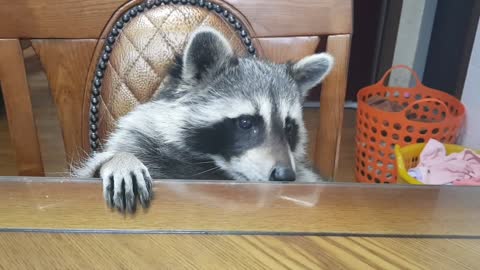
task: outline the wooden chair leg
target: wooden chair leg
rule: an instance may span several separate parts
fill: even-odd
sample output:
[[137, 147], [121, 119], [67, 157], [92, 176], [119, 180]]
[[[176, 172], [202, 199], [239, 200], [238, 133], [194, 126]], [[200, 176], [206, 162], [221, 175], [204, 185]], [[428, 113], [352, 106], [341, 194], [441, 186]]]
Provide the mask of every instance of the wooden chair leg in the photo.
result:
[[331, 179], [335, 179], [339, 156], [339, 152], [343, 119], [345, 97], [346, 93], [348, 70], [351, 35], [347, 34], [344, 35], [333, 35], [328, 37], [326, 51], [335, 57], [335, 64], [331, 73], [323, 83], [320, 101], [320, 109], [319, 126], [317, 136], [315, 148], [315, 163], [322, 176]]
[[33, 115], [29, 87], [27, 82], [23, 54], [21, 44], [18, 39], [0, 39], [0, 85], [2, 90], [7, 116], [9, 129], [13, 145], [15, 149], [16, 155], [17, 168], [19, 175], [26, 176], [43, 176], [44, 172], [36, 126]]

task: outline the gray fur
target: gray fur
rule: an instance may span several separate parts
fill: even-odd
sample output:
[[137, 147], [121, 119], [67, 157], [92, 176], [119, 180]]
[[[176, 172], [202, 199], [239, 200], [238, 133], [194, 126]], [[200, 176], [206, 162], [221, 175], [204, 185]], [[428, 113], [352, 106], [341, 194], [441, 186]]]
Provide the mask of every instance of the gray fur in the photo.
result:
[[[134, 211], [135, 195], [145, 207], [152, 196], [151, 179], [188, 179], [268, 181], [274, 167], [280, 164], [291, 167], [295, 173], [297, 181], [308, 182], [321, 181], [320, 177], [310, 169], [305, 150], [307, 135], [302, 116], [302, 102], [309, 89], [322, 81], [331, 69], [333, 58], [325, 53], [307, 57], [294, 64], [276, 64], [254, 58], [238, 58], [224, 37], [214, 30], [202, 28], [193, 33], [184, 53], [173, 68], [167, 84], [150, 102], [140, 105], [118, 121], [117, 128], [109, 137], [102, 153], [93, 155], [74, 171], [74, 176], [91, 177], [98, 175], [103, 179], [105, 199], [110, 206], [123, 210]], [[227, 152], [216, 148], [216, 142], [199, 143], [202, 134], [210, 134], [219, 123], [228, 123], [244, 115], [257, 115], [259, 125], [246, 133], [252, 140], [242, 141], [242, 137], [235, 137], [238, 145]], [[294, 135], [286, 135], [287, 118], [295, 124], [295, 140], [292, 144]], [[223, 138], [216, 138], [220, 144]]]

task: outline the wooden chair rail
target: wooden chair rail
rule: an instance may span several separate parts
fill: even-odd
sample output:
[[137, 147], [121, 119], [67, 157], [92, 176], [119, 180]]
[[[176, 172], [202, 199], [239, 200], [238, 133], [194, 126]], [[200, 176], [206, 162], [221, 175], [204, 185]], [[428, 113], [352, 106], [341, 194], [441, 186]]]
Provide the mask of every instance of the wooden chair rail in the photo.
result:
[[20, 228], [56, 230], [112, 230], [172, 232], [179, 231], [199, 232], [203, 231], [216, 232], [266, 233], [271, 232], [289, 234], [350, 235], [421, 236], [480, 237], [480, 220], [478, 188], [467, 187], [401, 186], [346, 184], [282, 184], [226, 182], [164, 181], [154, 182], [155, 199], [146, 214], [140, 208], [135, 216], [124, 216], [107, 208], [103, 202], [100, 180], [78, 180], [43, 178], [12, 178], [0, 177], [0, 226], [1, 230]]
[[44, 175], [44, 172], [35, 122], [32, 110], [30, 92], [25, 71], [23, 54], [19, 39], [0, 39], [0, 84], [2, 91], [7, 114], [10, 136], [16, 151], [17, 168], [20, 175], [40, 176]]
[[[128, 1], [124, 0], [85, 0], [81, 1], [71, 0], [55, 1], [57, 0], [23, 1], [0, 0], [0, 38], [78, 38], [83, 39], [98, 38], [113, 13]], [[222, 2], [230, 5], [248, 18], [256, 30], [256, 37], [307, 35], [347, 34], [352, 32], [352, 0], [332, 0], [300, 1], [280, 0], [276, 1], [264, 0], [227, 0]]]

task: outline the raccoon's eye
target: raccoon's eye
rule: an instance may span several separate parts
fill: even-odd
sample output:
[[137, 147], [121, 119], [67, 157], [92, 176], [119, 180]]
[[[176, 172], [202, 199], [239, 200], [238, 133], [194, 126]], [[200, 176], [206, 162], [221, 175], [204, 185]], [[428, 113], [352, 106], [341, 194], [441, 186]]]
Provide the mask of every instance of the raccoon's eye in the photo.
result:
[[249, 116], [241, 116], [238, 120], [238, 124], [240, 128], [244, 129], [248, 129], [252, 128], [253, 124], [253, 121], [251, 117]]

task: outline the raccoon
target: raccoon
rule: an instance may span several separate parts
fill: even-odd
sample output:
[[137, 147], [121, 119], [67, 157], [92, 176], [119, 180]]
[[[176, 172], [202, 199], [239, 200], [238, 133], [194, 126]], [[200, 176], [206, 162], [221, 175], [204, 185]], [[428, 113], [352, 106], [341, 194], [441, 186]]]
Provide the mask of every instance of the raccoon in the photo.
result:
[[186, 179], [264, 181], [295, 181], [309, 182], [322, 181], [321, 177], [312, 170], [306, 156], [307, 135], [302, 116], [302, 104], [310, 89], [317, 85], [329, 74], [334, 61], [332, 55], [321, 53], [308, 56], [296, 62], [277, 64], [254, 57], [241, 57], [235, 54], [229, 43], [222, 34], [211, 28], [203, 27], [192, 33], [182, 55], [178, 56], [175, 63], [171, 68], [167, 82], [150, 101], [139, 106], [118, 120], [117, 127], [107, 139], [102, 152], [95, 153], [72, 172], [75, 177], [100, 177], [103, 182], [104, 199], [110, 207], [123, 211], [135, 212], [137, 198], [144, 208], [148, 207], [152, 196], [152, 179]]

